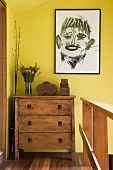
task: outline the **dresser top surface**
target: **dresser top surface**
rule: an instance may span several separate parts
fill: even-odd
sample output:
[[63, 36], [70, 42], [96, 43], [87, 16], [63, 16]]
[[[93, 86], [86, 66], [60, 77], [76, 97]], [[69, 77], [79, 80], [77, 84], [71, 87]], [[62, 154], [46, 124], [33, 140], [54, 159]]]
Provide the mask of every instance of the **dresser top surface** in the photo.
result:
[[72, 95], [74, 96], [34, 96], [30, 95], [32, 96], [14, 96], [15, 100], [16, 98], [23, 99], [46, 99], [44, 100], [49, 99], [51, 99], [52, 101], [52, 99], [65, 100], [73, 99], [77, 96]]

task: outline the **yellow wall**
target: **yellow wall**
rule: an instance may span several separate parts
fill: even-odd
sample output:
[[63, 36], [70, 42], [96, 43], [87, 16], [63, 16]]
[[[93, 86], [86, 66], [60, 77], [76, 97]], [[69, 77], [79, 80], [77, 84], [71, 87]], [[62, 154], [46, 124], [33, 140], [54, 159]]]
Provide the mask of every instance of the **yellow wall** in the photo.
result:
[[[82, 122], [82, 107], [80, 97], [89, 97], [107, 102], [113, 104], [113, 56], [112, 52], [113, 22], [113, 2], [110, 0], [105, 1], [101, 0], [88, 0], [84, 1], [84, 0], [79, 1], [69, 0], [70, 1], [64, 0], [50, 0], [37, 7], [16, 16], [17, 25], [21, 27], [21, 36], [20, 53], [19, 64], [26, 65], [26, 66], [33, 65], [37, 62], [41, 69], [41, 73], [39, 77], [37, 77], [33, 83], [33, 94], [37, 94], [36, 90], [36, 86], [44, 81], [49, 81], [57, 85], [59, 91], [60, 82], [62, 78], [67, 78], [69, 83], [70, 89], [70, 95], [76, 95], [75, 106], [75, 112], [76, 144], [76, 148], [77, 152], [82, 151], [82, 141], [78, 129], [78, 124]], [[54, 45], [55, 13], [55, 9], [97, 9], [97, 8], [101, 9], [101, 42], [100, 75], [73, 74], [54, 74]], [[109, 121], [109, 153], [113, 153], [112, 140], [112, 134], [113, 122]], [[24, 81], [21, 75], [19, 75], [18, 83], [18, 87], [19, 91], [18, 94], [24, 94]]]

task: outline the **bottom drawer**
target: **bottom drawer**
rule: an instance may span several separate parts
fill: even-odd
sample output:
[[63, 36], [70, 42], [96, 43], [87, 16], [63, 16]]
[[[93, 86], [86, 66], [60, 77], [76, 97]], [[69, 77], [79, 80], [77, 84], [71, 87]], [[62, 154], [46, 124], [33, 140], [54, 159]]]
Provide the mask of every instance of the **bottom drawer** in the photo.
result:
[[71, 147], [71, 133], [19, 133], [19, 149], [70, 149]]

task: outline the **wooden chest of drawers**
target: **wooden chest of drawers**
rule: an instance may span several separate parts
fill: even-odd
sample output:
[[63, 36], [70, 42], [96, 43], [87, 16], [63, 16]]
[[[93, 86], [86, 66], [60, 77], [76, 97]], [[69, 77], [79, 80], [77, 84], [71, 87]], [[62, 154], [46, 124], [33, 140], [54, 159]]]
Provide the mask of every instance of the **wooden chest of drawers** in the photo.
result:
[[54, 149], [52, 150], [61, 149], [66, 149], [70, 151], [71, 151], [73, 161], [75, 158], [75, 136], [74, 115], [74, 96], [15, 96], [15, 160], [19, 159], [19, 150], [23, 150], [25, 149], [29, 150], [38, 149]]

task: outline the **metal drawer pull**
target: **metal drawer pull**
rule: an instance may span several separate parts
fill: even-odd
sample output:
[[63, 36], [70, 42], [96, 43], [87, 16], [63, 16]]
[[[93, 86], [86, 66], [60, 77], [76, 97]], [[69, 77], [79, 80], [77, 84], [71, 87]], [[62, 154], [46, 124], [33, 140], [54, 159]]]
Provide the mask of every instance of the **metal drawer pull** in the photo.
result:
[[61, 144], [62, 142], [62, 138], [59, 138], [58, 140]]
[[61, 109], [62, 107], [63, 106], [59, 104], [58, 107], [58, 109]]
[[32, 138], [28, 138], [28, 142], [32, 142]]
[[28, 104], [27, 107], [28, 109], [31, 108], [31, 104]]
[[62, 122], [60, 121], [58, 121], [58, 125], [61, 126], [62, 126]]
[[28, 121], [28, 126], [32, 125], [31, 124], [31, 121]]

